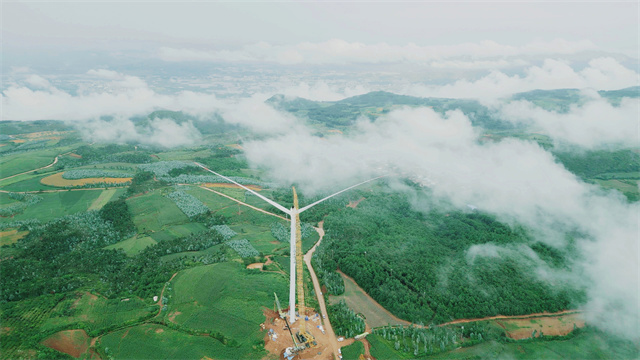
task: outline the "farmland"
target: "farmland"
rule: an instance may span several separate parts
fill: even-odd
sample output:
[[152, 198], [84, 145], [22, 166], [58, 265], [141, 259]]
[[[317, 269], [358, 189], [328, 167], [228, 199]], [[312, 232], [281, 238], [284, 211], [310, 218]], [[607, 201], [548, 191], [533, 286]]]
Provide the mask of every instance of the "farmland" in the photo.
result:
[[[194, 160], [231, 177], [288, 208], [292, 206], [291, 188], [274, 186], [261, 167], [250, 167], [240, 145], [254, 136], [246, 129], [204, 134], [201, 144], [171, 149], [148, 145], [91, 143], [80, 140], [77, 133], [58, 122], [26, 123], [0, 122], [16, 136], [1, 142], [0, 209], [0, 265], [2, 289], [0, 307], [0, 358], [56, 358], [59, 350], [85, 359], [96, 353], [102, 358], [264, 359], [263, 308], [273, 308], [275, 291], [283, 307], [288, 307], [289, 225], [285, 215], [254, 195], [195, 166]], [[371, 328], [371, 354], [378, 359], [443, 358], [637, 358], [638, 346], [596, 329], [579, 313], [445, 324], [452, 321], [499, 315], [521, 316], [534, 313], [579, 309], [586, 303], [585, 287], [542, 281], [534, 266], [561, 273], [581, 256], [573, 246], [561, 251], [535, 240], [526, 225], [505, 222], [488, 212], [455, 209], [449, 203], [440, 208], [430, 201], [431, 193], [405, 178], [372, 183], [336, 197], [302, 214], [303, 252], [307, 252], [320, 237], [313, 227], [323, 220], [327, 235], [311, 260], [331, 306], [328, 313], [337, 333], [350, 337]], [[572, 153], [553, 149], [553, 141], [547, 136], [523, 131], [487, 114], [488, 109], [478, 102], [453, 99], [422, 99], [377, 92], [335, 102], [310, 102], [304, 110], [300, 101], [274, 97], [269, 103], [303, 119], [325, 136], [350, 136], [360, 115], [374, 121], [397, 107], [428, 105], [441, 113], [462, 106], [489, 143], [515, 137], [551, 149], [550, 157], [592, 187], [633, 204], [638, 199], [639, 153], [631, 149], [616, 151], [601, 150]], [[467, 261], [469, 249], [475, 245], [503, 246], [511, 250], [508, 256]], [[361, 341], [343, 348], [345, 359], [356, 358], [365, 351]], [[559, 109], [566, 107], [564, 102], [541, 98], [540, 103]], [[306, 195], [299, 192], [303, 206], [327, 194]], [[317, 306], [315, 295], [307, 284], [307, 306]], [[529, 248], [535, 263], [517, 251]], [[397, 327], [417, 323], [419, 331]], [[422, 201], [429, 204], [429, 211], [415, 205]], [[569, 243], [581, 234], [571, 233]]]
[[112, 177], [95, 177], [85, 178], [73, 180], [64, 178], [64, 173], [58, 173], [42, 178], [40, 181], [42, 184], [55, 187], [76, 187], [83, 186], [89, 184], [112, 184], [114, 185], [127, 183], [132, 179], [127, 177], [120, 177], [116, 178]]

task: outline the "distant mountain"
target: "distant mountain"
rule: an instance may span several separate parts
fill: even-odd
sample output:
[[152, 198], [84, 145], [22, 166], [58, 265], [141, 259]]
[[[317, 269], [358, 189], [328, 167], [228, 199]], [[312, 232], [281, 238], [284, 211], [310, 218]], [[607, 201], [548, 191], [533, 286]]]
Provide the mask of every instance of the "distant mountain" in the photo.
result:
[[[281, 110], [289, 112], [299, 117], [308, 119], [312, 123], [324, 125], [330, 128], [344, 128], [353, 125], [359, 117], [366, 117], [374, 121], [378, 117], [389, 112], [393, 108], [399, 106], [428, 106], [440, 113], [458, 109], [470, 118], [473, 125], [492, 130], [505, 130], [514, 128], [512, 124], [502, 120], [493, 112], [476, 100], [471, 99], [425, 98], [403, 95], [382, 91], [377, 91], [348, 98], [338, 101], [314, 101], [298, 97], [292, 98], [281, 95], [275, 95], [265, 102]], [[577, 89], [557, 89], [555, 90], [536, 90], [515, 94], [503, 101], [527, 100], [545, 109], [562, 112], [568, 111], [572, 104], [580, 104], [587, 100], [582, 95], [582, 91]], [[629, 97], [636, 98], [640, 97], [640, 87], [631, 87], [623, 89], [610, 91], [598, 91], [600, 95], [615, 105], [619, 104], [623, 97]]]

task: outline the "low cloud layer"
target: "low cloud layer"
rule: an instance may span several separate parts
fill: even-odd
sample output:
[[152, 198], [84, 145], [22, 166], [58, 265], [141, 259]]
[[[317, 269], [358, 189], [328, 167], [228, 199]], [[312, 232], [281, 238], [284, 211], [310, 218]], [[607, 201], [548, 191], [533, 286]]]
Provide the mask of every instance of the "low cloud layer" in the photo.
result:
[[537, 131], [553, 138], [558, 145], [568, 144], [590, 149], [599, 148], [622, 147], [635, 147], [639, 145], [638, 120], [640, 116], [640, 99], [623, 98], [619, 106], [614, 106], [604, 99], [600, 98], [597, 93], [593, 92], [590, 100], [581, 105], [574, 105], [565, 113], [544, 110], [527, 101], [518, 101], [502, 106], [500, 111], [503, 119], [519, 124], [525, 124], [531, 126], [533, 131]]
[[420, 84], [411, 84], [402, 89], [401, 92], [410, 95], [424, 97], [472, 98], [490, 101], [517, 93], [540, 89], [544, 90], [573, 88], [579, 89], [613, 90], [640, 85], [640, 80], [638, 73], [625, 67], [613, 58], [598, 58], [590, 61], [587, 67], [581, 70], [575, 70], [567, 63], [563, 61], [550, 59], [545, 60], [542, 66], [533, 66], [526, 68], [524, 76], [516, 75], [511, 76], [499, 71], [493, 71], [488, 75], [476, 80], [463, 79], [444, 86], [431, 86]]
[[[576, 280], [580, 285], [587, 284], [589, 300], [584, 307], [589, 322], [611, 332], [634, 339], [638, 339], [638, 224], [639, 204], [628, 204], [621, 194], [601, 190], [596, 186], [584, 183], [556, 162], [553, 156], [535, 143], [514, 139], [485, 143], [478, 142], [479, 135], [465, 116], [459, 110], [440, 116], [429, 108], [396, 110], [374, 123], [362, 120], [353, 136], [314, 137], [307, 131], [297, 130], [274, 138], [244, 143], [249, 162], [264, 169], [273, 180], [286, 184], [294, 181], [306, 192], [326, 191], [389, 171], [405, 174], [429, 184], [434, 196], [462, 209], [471, 203], [483, 211], [495, 214], [507, 223], [519, 223], [531, 228], [539, 240], [560, 248], [566, 247], [564, 232], [575, 231], [584, 235], [576, 239], [582, 258], [565, 277]], [[483, 252], [475, 248], [475, 256], [481, 256]]]
[[[333, 39], [322, 42], [305, 42], [292, 45], [275, 45], [265, 42], [256, 43], [237, 50], [226, 49], [208, 50], [162, 47], [158, 55], [162, 60], [176, 62], [187, 61], [234, 62], [267, 62], [287, 65], [302, 64], [398, 63], [402, 62], [417, 63], [427, 63], [434, 61], [437, 65], [443, 59], [460, 57], [485, 58], [548, 54], [571, 54], [582, 51], [596, 49], [595, 45], [589, 41], [583, 41], [573, 42], [560, 39], [544, 42], [534, 42], [520, 46], [505, 45], [490, 41], [442, 46], [422, 46], [411, 43], [403, 46], [391, 45], [386, 43], [366, 44], [358, 42], [350, 42], [339, 39]], [[495, 66], [497, 62], [493, 62], [488, 65]]]
[[79, 122], [75, 124], [78, 130], [86, 141], [102, 143], [126, 143], [141, 144], [169, 148], [179, 146], [192, 146], [198, 144], [203, 136], [191, 122], [184, 122], [179, 124], [170, 119], [162, 118], [155, 118], [149, 121], [148, 125], [144, 126], [138, 126], [128, 118], [121, 116], [117, 116], [109, 120], [103, 119], [92, 119], [87, 121]]

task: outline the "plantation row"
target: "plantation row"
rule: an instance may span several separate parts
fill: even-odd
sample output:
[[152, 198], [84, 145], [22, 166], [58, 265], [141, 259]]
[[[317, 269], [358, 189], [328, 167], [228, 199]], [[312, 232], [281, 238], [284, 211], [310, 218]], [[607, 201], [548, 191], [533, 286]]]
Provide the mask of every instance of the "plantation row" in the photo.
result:
[[181, 190], [178, 190], [168, 194], [167, 197], [174, 201], [174, 202], [182, 212], [190, 218], [192, 218], [198, 215], [206, 213], [210, 211], [208, 207], [202, 203], [199, 199]]
[[110, 178], [128, 178], [133, 177], [134, 174], [117, 171], [110, 170], [96, 169], [74, 169], [72, 170], [68, 170], [63, 173], [62, 178], [70, 180], [75, 180], [89, 178], [109, 177]]
[[[291, 235], [290, 234], [290, 230], [282, 224], [278, 222], [273, 222], [270, 227], [272, 236], [281, 242], [285, 243], [289, 243]], [[301, 225], [301, 238], [305, 239], [315, 233], [315, 230], [312, 225], [303, 222]]]
[[239, 254], [243, 258], [259, 256], [260, 254], [251, 244], [247, 239], [240, 239], [236, 240], [227, 241], [225, 244], [231, 248]]
[[350, 338], [362, 333], [365, 331], [365, 323], [363, 319], [347, 306], [343, 299], [336, 304], [329, 306], [328, 311], [331, 324], [337, 335], [341, 335], [347, 338]]
[[237, 234], [237, 233], [230, 228], [226, 225], [214, 225], [210, 228], [216, 231], [222, 236], [224, 241], [226, 241]]

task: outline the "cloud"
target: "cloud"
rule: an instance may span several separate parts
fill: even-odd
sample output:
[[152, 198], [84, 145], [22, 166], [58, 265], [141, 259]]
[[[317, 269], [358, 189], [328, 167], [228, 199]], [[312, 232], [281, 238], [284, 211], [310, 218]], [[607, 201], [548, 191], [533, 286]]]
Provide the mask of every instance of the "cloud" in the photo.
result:
[[[627, 203], [625, 198], [617, 192], [606, 192], [594, 185], [584, 183], [556, 162], [554, 157], [536, 143], [514, 139], [506, 139], [499, 142], [479, 142], [479, 135], [460, 111], [449, 112], [442, 116], [427, 108], [395, 110], [373, 123], [362, 119], [351, 136], [338, 135], [320, 138], [311, 135], [312, 129], [298, 128], [286, 134], [262, 140], [247, 141], [243, 144], [249, 162], [262, 169], [269, 178], [284, 185], [295, 182], [302, 191], [309, 193], [329, 191], [390, 170], [413, 178], [426, 180], [434, 197], [463, 209], [470, 203], [508, 223], [517, 223], [529, 227], [538, 240], [560, 248], [567, 247], [565, 234], [570, 231], [584, 235], [577, 238], [575, 245], [582, 257], [564, 277], [588, 285], [587, 317], [590, 323], [625, 337], [637, 339], [639, 315], [638, 302], [638, 216], [640, 207], [638, 203]], [[500, 254], [497, 249], [486, 249], [485, 255]], [[537, 272], [546, 277], [554, 276], [543, 269]], [[474, 256], [482, 255], [481, 249], [474, 249]]]
[[330, 85], [326, 82], [321, 80], [311, 84], [307, 82], [301, 82], [295, 85], [288, 84], [276, 90], [278, 94], [284, 95], [288, 97], [297, 97], [317, 101], [338, 101], [350, 97], [365, 94], [371, 91], [369, 88], [363, 85], [359, 84], [339, 86], [335, 85]]
[[508, 96], [517, 93], [540, 89], [544, 90], [574, 88], [580, 89], [589, 88], [600, 90], [613, 90], [640, 85], [638, 73], [623, 66], [612, 58], [598, 58], [590, 61], [587, 67], [579, 71], [574, 70], [569, 64], [559, 60], [547, 59], [542, 66], [533, 66], [526, 68], [524, 76], [516, 75], [511, 76], [499, 71], [493, 71], [489, 74], [475, 81], [464, 79], [442, 86], [431, 86], [420, 84], [412, 84], [399, 91], [408, 95], [425, 97], [472, 98], [488, 101]]
[[551, 137], [560, 145], [565, 144], [576, 145], [584, 148], [627, 147], [635, 147], [639, 145], [638, 122], [640, 118], [640, 100], [636, 99], [624, 98], [618, 106], [613, 106], [607, 100], [600, 98], [597, 93], [590, 95], [595, 97], [581, 105], [572, 105], [569, 111], [565, 113], [544, 110], [527, 101], [515, 101], [502, 106], [500, 110], [503, 119], [516, 123], [525, 124], [533, 127], [532, 131], [538, 131]]
[[121, 116], [117, 116], [109, 120], [101, 119], [94, 119], [82, 122], [76, 122], [76, 126], [85, 139], [92, 142], [132, 143], [159, 146], [169, 148], [179, 146], [190, 146], [198, 144], [202, 137], [201, 133], [197, 130], [191, 122], [184, 122], [179, 124], [170, 119], [160, 118], [153, 118], [146, 127], [138, 127], [128, 118]]
[[50, 82], [46, 79], [38, 75], [33, 74], [29, 76], [26, 80], [27, 84], [35, 88], [44, 89], [50, 88], [51, 86]]
[[180, 49], [168, 47], [163, 47], [159, 49], [158, 55], [160, 59], [173, 62], [188, 61], [235, 62], [267, 62], [287, 65], [304, 64], [398, 63], [396, 62], [424, 63], [429, 61], [457, 57], [488, 58], [495, 57], [506, 57], [524, 55], [555, 54], [571, 54], [582, 51], [595, 49], [595, 45], [589, 41], [579, 41], [575, 42], [558, 39], [546, 42], [534, 42], [520, 46], [503, 45], [492, 41], [484, 41], [477, 43], [465, 43], [456, 45], [438, 46], [421, 46], [411, 43], [401, 46], [384, 43], [368, 44], [357, 42], [350, 42], [339, 39], [332, 39], [324, 42], [304, 42], [292, 45], [273, 45], [265, 42], [261, 42], [245, 46], [238, 50], [210, 50]]
[[138, 77], [122, 74], [107, 70], [89, 70], [88, 75], [104, 79], [100, 89], [82, 89], [76, 96], [52, 86], [43, 78], [37, 75], [30, 76], [27, 81], [35, 90], [25, 86], [12, 85], [2, 92], [2, 120], [39, 120], [46, 119], [69, 120], [84, 120], [99, 117], [105, 115], [120, 115], [124, 116], [145, 115], [157, 109], [180, 110], [188, 112], [212, 112], [220, 105], [214, 94], [199, 93], [184, 91], [174, 95], [167, 95], [158, 93], [151, 89], [145, 81]]

